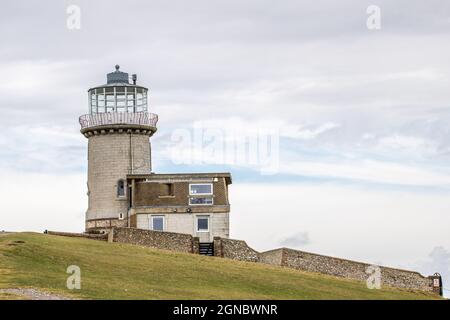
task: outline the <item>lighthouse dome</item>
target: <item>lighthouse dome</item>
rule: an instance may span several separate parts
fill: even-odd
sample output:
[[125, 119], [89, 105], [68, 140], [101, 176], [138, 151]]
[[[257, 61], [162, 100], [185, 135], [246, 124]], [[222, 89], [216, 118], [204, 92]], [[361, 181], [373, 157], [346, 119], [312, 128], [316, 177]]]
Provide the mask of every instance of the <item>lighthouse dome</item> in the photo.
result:
[[116, 64], [115, 69], [117, 69], [113, 72], [107, 74], [107, 84], [116, 83], [130, 84], [129, 83], [129, 77], [128, 73], [120, 71], [120, 66]]

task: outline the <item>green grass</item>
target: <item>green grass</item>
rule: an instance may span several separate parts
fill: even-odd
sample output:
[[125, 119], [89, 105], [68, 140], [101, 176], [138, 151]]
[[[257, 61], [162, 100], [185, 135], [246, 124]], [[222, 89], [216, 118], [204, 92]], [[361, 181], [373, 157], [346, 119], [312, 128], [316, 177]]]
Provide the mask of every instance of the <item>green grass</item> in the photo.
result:
[[[432, 299], [438, 296], [418, 292], [411, 292], [387, 288], [379, 290], [370, 290], [366, 288], [365, 283], [283, 268], [253, 263], [239, 262], [226, 259], [156, 250], [132, 245], [102, 242], [93, 240], [55, 236], [31, 233], [18, 233], [0, 236], [0, 288], [32, 287], [53, 293], [79, 299]], [[76, 265], [81, 268], [82, 290], [67, 290], [66, 285], [67, 275], [66, 270], [69, 265]], [[2, 294], [0, 299], [13, 298], [13, 296]]]

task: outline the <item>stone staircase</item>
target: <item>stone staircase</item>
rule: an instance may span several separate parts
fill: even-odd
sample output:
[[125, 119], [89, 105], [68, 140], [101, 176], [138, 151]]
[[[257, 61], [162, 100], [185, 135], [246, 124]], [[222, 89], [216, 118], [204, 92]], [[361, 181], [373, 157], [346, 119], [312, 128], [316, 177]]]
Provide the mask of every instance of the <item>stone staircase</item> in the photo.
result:
[[203, 243], [199, 243], [199, 254], [209, 256], [214, 256], [214, 244], [213, 242], [209, 243], [210, 242], [205, 242]]

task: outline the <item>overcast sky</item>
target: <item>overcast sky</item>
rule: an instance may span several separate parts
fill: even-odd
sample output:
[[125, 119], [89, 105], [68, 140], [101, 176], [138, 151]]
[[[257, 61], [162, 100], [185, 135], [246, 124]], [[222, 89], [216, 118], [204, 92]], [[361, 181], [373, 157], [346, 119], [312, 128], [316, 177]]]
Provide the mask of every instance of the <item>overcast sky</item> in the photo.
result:
[[[160, 115], [158, 131], [152, 139], [153, 171], [158, 172], [230, 171], [234, 177], [230, 189], [232, 238], [244, 239], [256, 249], [263, 250], [281, 246], [398, 267], [416, 269], [427, 275], [439, 270], [449, 280], [450, 244], [450, 2], [446, 0], [416, 1], [270, 1], [32, 1], [17, 0], [4, 2], [0, 14], [0, 107], [1, 111], [0, 162], [2, 205], [0, 213], [0, 230], [52, 230], [83, 231], [86, 206], [86, 140], [79, 132], [78, 116], [87, 112], [87, 88], [105, 83], [105, 75], [119, 63], [123, 71], [138, 74], [138, 82], [150, 88], [150, 111]], [[277, 137], [277, 171], [269, 175], [263, 173], [260, 166], [245, 161], [179, 164], [172, 153], [180, 147], [174, 140], [175, 132], [193, 132], [199, 124], [245, 134], [267, 128]], [[381, 30], [369, 30], [366, 26], [368, 5], [378, 5], [381, 10]], [[68, 5], [78, 5], [81, 10], [81, 29], [69, 30], [66, 25]], [[240, 140], [240, 134], [227, 139]]]

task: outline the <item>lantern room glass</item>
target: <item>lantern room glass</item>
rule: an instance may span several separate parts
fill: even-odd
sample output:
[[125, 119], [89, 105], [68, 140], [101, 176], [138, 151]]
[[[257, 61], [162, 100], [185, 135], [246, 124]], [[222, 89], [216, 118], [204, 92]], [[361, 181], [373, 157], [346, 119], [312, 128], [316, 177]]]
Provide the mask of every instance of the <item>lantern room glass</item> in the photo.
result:
[[128, 86], [113, 86], [111, 87], [102, 87], [89, 90], [89, 110], [90, 114], [104, 113], [121, 112], [135, 113], [136, 112], [147, 112], [147, 89], [142, 87]]

